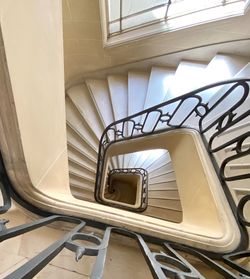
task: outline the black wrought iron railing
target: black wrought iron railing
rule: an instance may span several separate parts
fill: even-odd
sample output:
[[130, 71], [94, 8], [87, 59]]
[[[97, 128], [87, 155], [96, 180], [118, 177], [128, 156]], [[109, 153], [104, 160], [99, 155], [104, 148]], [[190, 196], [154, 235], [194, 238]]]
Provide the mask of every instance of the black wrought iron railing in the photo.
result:
[[[84, 256], [90, 256], [95, 257], [95, 262], [92, 268], [90, 279], [103, 278], [106, 264], [112, 265], [111, 261], [106, 260], [112, 234], [120, 234], [131, 239], [135, 239], [145, 259], [153, 278], [193, 278], [200, 279], [213, 277], [205, 277], [199, 269], [200, 265], [196, 266], [192, 261], [198, 259], [210, 268], [210, 273], [219, 274], [228, 279], [250, 278], [250, 272], [242, 263], [245, 259], [249, 260], [250, 250], [244, 250], [249, 246], [245, 228], [250, 226], [249, 221], [243, 213], [247, 203], [250, 199], [250, 195], [244, 195], [237, 206], [233, 202], [226, 183], [232, 181], [250, 179], [250, 173], [231, 176], [226, 176], [224, 171], [227, 164], [233, 160], [250, 154], [250, 148], [244, 148], [244, 142], [250, 137], [249, 130], [222, 144], [215, 141], [217, 138], [242, 122], [249, 121], [249, 87], [250, 79], [238, 79], [219, 83], [201, 88], [185, 95], [163, 103], [121, 120], [115, 122], [108, 126], [102, 136], [99, 148], [99, 162], [97, 174], [96, 197], [99, 198], [100, 177], [102, 176], [103, 164], [107, 150], [114, 143], [164, 132], [185, 127], [195, 129], [199, 131], [219, 177], [242, 233], [242, 242], [235, 252], [220, 254], [197, 249], [165, 240], [152, 237], [121, 228], [97, 224], [92, 220], [84, 220], [67, 216], [52, 216], [16, 227], [8, 228], [4, 219], [0, 220], [0, 242], [48, 225], [56, 221], [75, 223], [76, 227], [32, 258], [4, 278], [12, 279], [32, 278], [65, 248], [74, 251], [76, 260], [80, 260]], [[10, 205], [10, 194], [19, 202], [2, 164], [0, 164], [1, 191], [5, 197], [3, 201], [4, 210], [0, 211], [1, 215]], [[215, 153], [228, 146], [232, 146], [232, 153], [219, 165], [215, 159]], [[104, 229], [102, 236], [96, 234], [93, 228], [93, 233], [88, 233], [93, 226]], [[27, 208], [33, 208], [23, 200], [21, 204]], [[116, 273], [112, 277], [119, 278]], [[156, 244], [152, 249], [151, 243]], [[78, 240], [85, 240], [79, 244]], [[87, 223], [89, 229], [85, 230]]]
[[[246, 148], [242, 145], [250, 139], [250, 131], [243, 132], [239, 131], [237, 136], [229, 139], [222, 143], [218, 139], [223, 135], [243, 123], [250, 123], [250, 104], [249, 89], [250, 79], [235, 79], [216, 83], [203, 87], [192, 92], [162, 103], [120, 120], [114, 122], [106, 128], [100, 140], [98, 158], [95, 189], [95, 198], [97, 202], [103, 203], [101, 191], [101, 186], [104, 169], [103, 169], [107, 151], [111, 145], [120, 142], [165, 132], [175, 129], [185, 128], [194, 129], [199, 132], [219, 178], [223, 189], [236, 219], [240, 225], [245, 224], [243, 213], [243, 208], [249, 199], [247, 194], [237, 206], [229, 189], [228, 182], [232, 181], [245, 180], [250, 178], [250, 172], [233, 175], [228, 175], [225, 171], [229, 164], [235, 160], [248, 156], [250, 153], [250, 147]], [[221, 161], [216, 160], [216, 154], [222, 150], [231, 146], [232, 153], [227, 157]]]
[[137, 212], [141, 212], [145, 210], [147, 208], [148, 196], [148, 171], [142, 168], [118, 168], [116, 169], [112, 169], [108, 174], [108, 181], [106, 187], [107, 191], [112, 194], [113, 194], [117, 191], [117, 187], [114, 187], [113, 182], [112, 184], [112, 179], [114, 176], [119, 177], [119, 175], [132, 176], [137, 176], [140, 178], [138, 182], [141, 185], [137, 185], [136, 184], [135, 189], [138, 187], [140, 188], [140, 203], [141, 204], [136, 207], [126, 206], [125, 204], [121, 205], [122, 204], [113, 203], [112, 200], [104, 202], [107, 206], [108, 205], [120, 208]]
[[[78, 261], [84, 256], [89, 256], [96, 257], [91, 273], [90, 278], [95, 279], [103, 278], [106, 264], [112, 264], [111, 261], [106, 262], [107, 253], [111, 237], [113, 233], [123, 235], [129, 238], [135, 239], [138, 244], [153, 277], [158, 279], [173, 278], [184, 278], [205, 279], [201, 272], [191, 263], [187, 259], [187, 255], [191, 255], [204, 263], [211, 269], [210, 272], [218, 273], [227, 279], [249, 278], [250, 272], [243, 266], [234, 261], [241, 260], [250, 256], [250, 251], [243, 251], [235, 253], [231, 253], [220, 257], [218, 261], [212, 260], [207, 253], [182, 245], [162, 240], [158, 240], [159, 251], [152, 251], [148, 245], [150, 242], [146, 241], [144, 236], [134, 232], [121, 228], [111, 227], [107, 227], [104, 231], [102, 239], [94, 233], [84, 232], [86, 222], [82, 220], [65, 216], [58, 216], [54, 215], [49, 217], [8, 229], [3, 222], [0, 222], [0, 242], [7, 240], [45, 226], [57, 221], [62, 221], [76, 224], [75, 228], [68, 232], [60, 239], [56, 241], [4, 278], [7, 279], [15, 279], [32, 278], [39, 272], [64, 249], [68, 249], [74, 252], [76, 261]], [[112, 277], [119, 278], [119, 274], [114, 273]], [[186, 257], [182, 256], [180, 252], [186, 252]], [[82, 239], [86, 244], [77, 242]]]

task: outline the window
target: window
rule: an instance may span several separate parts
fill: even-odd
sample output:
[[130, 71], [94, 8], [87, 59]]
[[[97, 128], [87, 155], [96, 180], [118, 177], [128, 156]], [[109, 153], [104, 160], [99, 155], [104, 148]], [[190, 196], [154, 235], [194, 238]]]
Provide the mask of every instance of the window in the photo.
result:
[[211, 21], [217, 20], [233, 16], [243, 15], [249, 3], [249, 0], [135, 0], [102, 0], [101, 4], [101, 13], [105, 24], [102, 25], [105, 26], [104, 34], [106, 38], [106, 46], [113, 45], [161, 32], [165, 32], [172, 31]]

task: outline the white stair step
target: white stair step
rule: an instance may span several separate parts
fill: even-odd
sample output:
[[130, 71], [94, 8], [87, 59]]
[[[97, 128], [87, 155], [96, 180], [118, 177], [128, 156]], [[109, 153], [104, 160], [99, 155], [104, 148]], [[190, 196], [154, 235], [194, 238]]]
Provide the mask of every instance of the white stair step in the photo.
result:
[[69, 97], [66, 97], [66, 118], [68, 123], [69, 123], [76, 128], [75, 129], [79, 131], [79, 132], [89, 145], [93, 146], [94, 150], [98, 150], [98, 146], [99, 142], [98, 138], [95, 135], [92, 130], [88, 125], [79, 111]]
[[67, 143], [68, 153], [70, 149], [71, 150], [73, 154], [74, 152], [76, 156], [80, 156], [82, 162], [83, 159], [84, 165], [87, 165], [85, 164], [92, 166], [90, 167], [96, 168], [97, 161], [96, 159], [91, 157], [87, 154], [85, 153], [80, 149], [75, 144], [70, 142], [69, 140]]
[[69, 160], [69, 169], [70, 173], [71, 171], [75, 173], [77, 173], [81, 175], [81, 173], [84, 177], [88, 177], [94, 180], [95, 180], [96, 173], [90, 169], [77, 164], [78, 163], [74, 163], [74, 162]]
[[139, 112], [143, 110], [146, 98], [147, 91], [148, 89], [149, 77], [149, 73], [143, 72], [134, 71], [130, 71], [128, 74], [128, 115], [131, 115]]
[[94, 184], [95, 182], [95, 175], [91, 175], [82, 171], [71, 165], [69, 165], [69, 173], [70, 177], [78, 177], [76, 178], [80, 181], [85, 181], [83, 182], [87, 181]]
[[67, 94], [79, 111], [95, 135], [99, 140], [103, 132], [103, 126], [93, 102], [88, 89], [86, 85], [82, 84], [77, 86], [73, 87], [67, 91]]
[[89, 172], [95, 174], [96, 172], [96, 170], [95, 169], [90, 167], [85, 163], [84, 165], [77, 160], [72, 159], [69, 155], [68, 160], [70, 165], [71, 164], [76, 165], [80, 168], [85, 169]]
[[171, 191], [163, 190], [151, 190], [148, 192], [148, 196], [149, 198], [162, 199], [173, 199], [178, 200], [180, 199], [179, 194], [177, 189], [175, 190], [169, 190]]
[[83, 130], [76, 126], [75, 127], [75, 123], [73, 123], [68, 120], [66, 122], [68, 128], [72, 130], [78, 137], [80, 137], [83, 142], [91, 149], [93, 154], [96, 154], [94, 155], [95, 157], [98, 152], [98, 145], [94, 144], [96, 143], [90, 140], [92, 139], [88, 139], [88, 137], [86, 137], [87, 133], [83, 131]]
[[181, 211], [177, 211], [168, 209], [159, 208], [151, 206], [146, 207], [148, 208], [141, 214], [145, 215], [169, 221], [179, 223], [182, 221], [182, 213]]
[[164, 165], [160, 167], [152, 172], [149, 173], [150, 180], [151, 179], [155, 177], [161, 176], [165, 174], [173, 173], [174, 172], [173, 167], [171, 163]]
[[136, 166], [136, 162], [137, 162], [140, 156], [140, 153], [138, 152], [136, 152], [130, 155], [130, 159], [128, 163], [128, 167], [130, 168], [134, 168]]
[[99, 80], [95, 79], [95, 80], [90, 79], [85, 81], [91, 93], [92, 98], [98, 111], [99, 115], [102, 120], [103, 126], [105, 128], [114, 121], [114, 117], [112, 107], [108, 85], [107, 81], [105, 80]]
[[121, 75], [110, 75], [112, 76], [108, 76], [108, 83], [109, 89], [112, 105], [114, 116], [115, 121], [124, 118], [128, 116], [128, 80], [127, 76]]
[[[250, 69], [249, 58], [239, 56], [229, 55], [216, 55], [213, 60], [209, 63], [208, 68], [205, 72], [205, 75], [209, 78], [203, 82], [201, 86], [215, 82], [233, 78], [249, 78]], [[222, 93], [226, 91], [226, 89], [230, 87], [230, 85], [226, 85], [222, 87], [216, 87], [209, 90], [203, 97], [205, 101], [209, 100], [210, 106], [214, 104], [220, 97]], [[231, 97], [230, 103], [233, 99]]]
[[92, 182], [86, 179], [87, 180], [82, 179], [77, 176], [74, 176], [73, 174], [71, 175], [70, 176], [70, 183], [72, 186], [73, 184], [75, 188], [76, 187], [87, 190], [93, 192], [94, 192], [94, 190], [95, 184]]
[[159, 191], [164, 190], [166, 191], [171, 190], [176, 190], [177, 188], [177, 184], [175, 179], [173, 180], [171, 182], [171, 180], [167, 182], [157, 183], [149, 183], [148, 189], [150, 190], [148, 191], [161, 190]]
[[94, 196], [93, 193], [90, 192], [84, 189], [79, 189], [73, 185], [69, 185], [71, 186], [71, 192], [74, 197], [78, 199], [83, 200], [94, 202], [95, 202]]
[[86, 156], [85, 156], [79, 152], [77, 151], [79, 150], [73, 149], [69, 144], [68, 146], [68, 157], [69, 161], [71, 161], [79, 165], [80, 166], [87, 168], [92, 171], [95, 172], [96, 170], [96, 162], [89, 160], [90, 159]]
[[144, 109], [146, 109], [153, 106], [161, 103], [165, 100], [167, 92], [172, 84], [175, 71], [173, 69], [162, 67], [152, 67], [148, 86], [147, 94], [144, 106]]
[[190, 92], [195, 89], [199, 88], [199, 81], [201, 78], [207, 65], [203, 63], [199, 63], [187, 61], [181, 61], [177, 68], [176, 72], [175, 73], [174, 80], [168, 91], [165, 101], [182, 95]]
[[217, 54], [210, 62], [204, 72], [204, 76], [203, 77], [200, 81], [200, 86], [204, 86], [213, 83], [224, 80], [229, 79], [233, 77], [249, 62], [248, 58], [240, 56], [234, 55]]
[[166, 152], [166, 151], [162, 149], [153, 149], [155, 150], [150, 150], [150, 153], [146, 160], [143, 161], [145, 162], [142, 162], [141, 168], [148, 169], [148, 167], [155, 163], [159, 165], [158, 162], [158, 161], [161, 157], [162, 156], [167, 153]]
[[72, 177], [70, 184], [71, 182], [71, 184], [74, 188], [76, 190], [81, 191], [85, 190], [84, 191], [88, 192], [93, 195], [94, 191], [94, 187], [92, 186], [90, 186], [86, 184], [83, 185], [82, 183], [77, 180], [73, 178]]
[[175, 174], [172, 170], [171, 172], [164, 174], [153, 177], [152, 178], [149, 174], [149, 178], [150, 184], [160, 183], [167, 182], [170, 180], [171, 181], [176, 179]]
[[182, 209], [181, 204], [179, 200], [167, 200], [153, 199], [149, 198], [151, 199], [148, 199], [148, 205], [151, 206], [159, 208], [171, 209], [172, 210], [178, 211], [182, 211]]
[[92, 159], [92, 161], [96, 161], [97, 159], [97, 154], [87, 143], [83, 141], [82, 137], [74, 130], [69, 126], [67, 124], [67, 137], [68, 141], [71, 146], [74, 146], [84, 154]]
[[158, 160], [153, 162], [150, 166], [147, 167], [148, 172], [150, 173], [167, 164], [171, 163], [171, 158], [169, 153], [167, 152], [163, 154]]

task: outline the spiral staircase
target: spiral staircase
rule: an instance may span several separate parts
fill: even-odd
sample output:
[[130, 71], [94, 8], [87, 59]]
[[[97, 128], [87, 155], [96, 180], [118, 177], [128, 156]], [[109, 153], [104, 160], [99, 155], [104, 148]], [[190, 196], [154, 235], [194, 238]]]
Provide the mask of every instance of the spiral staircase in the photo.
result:
[[[96, 202], [94, 197], [96, 173], [98, 158], [99, 141], [104, 130], [109, 124], [113, 122], [179, 96], [203, 86], [223, 80], [234, 78], [245, 78], [250, 76], [250, 66], [248, 58], [234, 55], [217, 54], [208, 64], [194, 61], [181, 61], [176, 69], [160, 66], [153, 66], [149, 72], [133, 69], [126, 74], [107, 74], [106, 79], [100, 79], [86, 78], [83, 82], [68, 89], [66, 93], [66, 105], [67, 127], [69, 170], [71, 192], [78, 199]], [[146, 210], [140, 214], [179, 223], [182, 219], [182, 207], [178, 191], [175, 173], [168, 150], [146, 150], [112, 157], [109, 169], [141, 168], [146, 169], [149, 175], [148, 194], [148, 205]], [[231, 173], [250, 172], [250, 160], [245, 158], [238, 162], [227, 166], [227, 172]], [[221, 142], [231, 137], [249, 130], [249, 117], [236, 127], [219, 137]], [[231, 187], [232, 195], [237, 203], [242, 193], [249, 192], [243, 184], [239, 182]], [[220, 151], [216, 158], [220, 163], [233, 148], [227, 147]], [[206, 98], [214, 103], [220, 94], [212, 88]], [[249, 147], [249, 142], [244, 142], [244, 148]], [[112, 194], [115, 198], [117, 192]]]

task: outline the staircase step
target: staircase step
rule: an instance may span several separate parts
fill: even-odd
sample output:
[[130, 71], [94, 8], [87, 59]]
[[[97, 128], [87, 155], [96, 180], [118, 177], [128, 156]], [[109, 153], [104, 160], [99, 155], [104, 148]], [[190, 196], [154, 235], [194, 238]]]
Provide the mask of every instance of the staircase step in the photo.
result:
[[84, 189], [79, 189], [72, 184], [70, 185], [71, 187], [71, 192], [74, 197], [78, 199], [94, 202], [95, 202], [94, 196], [93, 193], [88, 191]]
[[151, 178], [150, 174], [149, 173], [149, 178], [150, 184], [154, 184], [166, 182], [175, 180], [176, 179], [175, 174], [174, 172], [171, 172], [167, 173], [160, 175]]
[[92, 128], [91, 129], [95, 135], [98, 140], [101, 136], [103, 131], [103, 126], [101, 120], [98, 115], [97, 111], [95, 107], [89, 91], [86, 85], [84, 84], [80, 84], [82, 85], [75, 86], [68, 90], [67, 89], [67, 94], [83, 117], [88, 124], [87, 125]]
[[177, 184], [175, 178], [174, 180], [170, 180], [166, 182], [154, 183], [150, 183], [150, 181], [148, 187], [149, 191], [154, 190], [176, 190], [177, 188]]
[[182, 209], [181, 205], [180, 200], [176, 200], [156, 199], [151, 198], [149, 199], [148, 200], [148, 205], [159, 208], [169, 209], [181, 212], [182, 210]]
[[89, 79], [85, 81], [90, 91], [93, 102], [94, 102], [98, 112], [99, 116], [102, 120], [103, 128], [107, 127], [107, 126], [113, 122], [114, 122], [114, 118], [111, 101], [110, 99], [110, 95], [107, 81], [105, 80]]
[[178, 189], [174, 189], [176, 190], [151, 190], [148, 192], [148, 196], [151, 200], [153, 198], [156, 199], [169, 199], [180, 200], [179, 196]]
[[70, 178], [73, 177], [77, 178], [79, 180], [77, 181], [89, 182], [93, 184], [95, 183], [95, 176], [91, 176], [88, 174], [84, 174], [86, 173], [80, 172], [78, 169], [74, 168], [73, 170], [72, 166], [69, 166], [69, 172]]
[[79, 129], [79, 128], [75, 126], [75, 122], [74, 124], [68, 120], [67, 119], [66, 123], [69, 128], [74, 131], [75, 134], [77, 134], [77, 136], [81, 138], [81, 139], [89, 148], [90, 149], [91, 149], [93, 154], [95, 155], [93, 156], [96, 156], [98, 152], [98, 145], [93, 144], [93, 140], [91, 143], [91, 140], [87, 139], [86, 136], [87, 132], [83, 133], [82, 129]]
[[92, 158], [85, 153], [75, 145], [68, 141], [67, 143], [67, 147], [69, 151], [70, 149], [74, 154], [75, 152], [76, 156], [80, 156], [83, 160], [87, 162], [87, 164], [91, 164], [92, 166], [92, 167], [96, 168], [96, 164], [97, 162], [95, 158]]
[[88, 177], [95, 180], [96, 172], [92, 170], [84, 166], [84, 167], [71, 161], [69, 161], [69, 171], [75, 173], [77, 173], [84, 176], [84, 177]]
[[220, 81], [232, 78], [233, 77], [249, 62], [249, 59], [245, 57], [236, 55], [218, 54], [210, 61], [210, 62], [204, 72], [204, 74], [203, 78], [201, 78], [199, 87], [214, 83]]
[[128, 74], [128, 115], [131, 115], [139, 112], [143, 110], [144, 109], [144, 105], [148, 88], [149, 78], [149, 73], [143, 72], [134, 71], [130, 71]]
[[157, 167], [154, 171], [150, 171], [150, 178], [158, 177], [159, 176], [170, 173], [174, 172], [172, 164], [172, 162], [170, 162], [168, 163], [163, 165], [158, 168]]
[[80, 188], [85, 189], [89, 189], [87, 190], [93, 189], [94, 192], [94, 190], [95, 184], [93, 180], [87, 179], [89, 178], [85, 179], [84, 177], [79, 177], [76, 173], [76, 176], [74, 173], [70, 173], [69, 175], [70, 179], [70, 184], [72, 184], [76, 185]]
[[127, 76], [121, 75], [112, 75], [108, 76], [108, 85], [111, 99], [114, 116], [114, 119], [117, 120], [124, 118], [128, 116], [128, 80]]
[[166, 220], [172, 222], [180, 223], [182, 220], [182, 212], [178, 211], [176, 211], [168, 209], [158, 208], [150, 206], [146, 207], [148, 208], [141, 214], [146, 215], [152, 217], [154, 217], [160, 219]]
[[199, 82], [203, 75], [205, 69], [207, 65], [203, 63], [192, 62], [188, 61], [181, 61], [179, 64], [175, 73], [173, 82], [170, 87], [168, 91], [166, 96], [165, 101], [182, 95], [190, 92], [195, 89], [199, 88]]
[[88, 157], [85, 156], [76, 150], [74, 150], [69, 144], [68, 146], [68, 157], [69, 161], [73, 162], [73, 163], [77, 164], [82, 167], [86, 168], [93, 172], [97, 171], [96, 170], [96, 162], [91, 161]]
[[75, 147], [77, 149], [81, 151], [81, 153], [82, 153], [88, 157], [93, 161], [96, 161], [97, 159], [97, 153], [94, 152], [92, 148], [88, 147], [90, 146], [84, 142], [79, 134], [75, 131], [69, 126], [67, 124], [67, 132], [68, 144]]
[[78, 110], [74, 105], [74, 104], [69, 97], [66, 97], [66, 116], [67, 122], [70, 126], [74, 127], [74, 129], [78, 131], [84, 139], [94, 150], [98, 150], [99, 140], [98, 138], [94, 136], [94, 134], [92, 130], [85, 121], [84, 119]]
[[166, 95], [169, 89], [172, 84], [174, 79], [174, 75], [175, 71], [173, 69], [164, 67], [152, 67], [148, 86], [147, 94], [144, 106], [144, 110], [155, 105], [159, 104], [165, 100], [166, 99]]
[[171, 159], [170, 154], [166, 151], [162, 156], [157, 159], [157, 161], [152, 162], [152, 164], [147, 167], [148, 172], [152, 172], [163, 166], [167, 164], [170, 164], [171, 163]]

